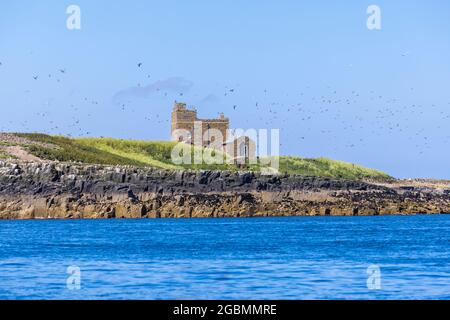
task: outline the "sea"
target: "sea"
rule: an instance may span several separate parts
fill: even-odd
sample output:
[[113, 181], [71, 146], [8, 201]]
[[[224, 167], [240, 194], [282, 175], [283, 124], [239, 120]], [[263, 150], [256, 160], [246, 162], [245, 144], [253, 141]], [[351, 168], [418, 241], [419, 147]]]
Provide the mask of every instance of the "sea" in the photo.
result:
[[450, 299], [450, 215], [426, 215], [400, 216], [243, 218], [114, 220], [56, 220], [0, 221], [0, 299], [64, 300], [93, 299], [152, 299], [285, 299], [289, 300], [324, 299]]

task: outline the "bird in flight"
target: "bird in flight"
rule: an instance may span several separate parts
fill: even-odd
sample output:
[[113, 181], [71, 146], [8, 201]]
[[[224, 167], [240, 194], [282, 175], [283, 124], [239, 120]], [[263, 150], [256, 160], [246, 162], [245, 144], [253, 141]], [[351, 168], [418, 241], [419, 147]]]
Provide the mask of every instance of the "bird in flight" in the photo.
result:
[[140, 63], [137, 64], [139, 68], [144, 64], [140, 62]]
[[36, 80], [38, 79], [38, 76], [33, 76], [33, 79]]

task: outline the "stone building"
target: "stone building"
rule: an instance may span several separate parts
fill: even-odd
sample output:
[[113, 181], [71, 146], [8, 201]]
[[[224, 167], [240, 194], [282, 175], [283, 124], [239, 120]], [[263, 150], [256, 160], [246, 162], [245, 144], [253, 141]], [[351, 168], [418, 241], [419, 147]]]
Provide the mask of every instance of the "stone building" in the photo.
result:
[[247, 136], [239, 136], [239, 137], [231, 139], [227, 141], [223, 144], [223, 148], [224, 152], [228, 153], [233, 155], [235, 164], [245, 164], [251, 160], [256, 160], [256, 145], [254, 141]]
[[[233, 156], [235, 162], [240, 163], [256, 158], [256, 145], [254, 141], [248, 137], [244, 136], [238, 137], [234, 137], [230, 136], [230, 123], [229, 118], [226, 118], [222, 112], [218, 118], [214, 119], [202, 119], [198, 118], [197, 109], [188, 109], [185, 103], [181, 103], [175, 102], [172, 113], [171, 135], [173, 141], [183, 142], [193, 144], [194, 142], [194, 128], [201, 127], [203, 136], [202, 143], [202, 147], [213, 147]], [[208, 133], [209, 128], [219, 130], [223, 138], [221, 143], [215, 143], [214, 136], [210, 137]], [[180, 128], [185, 134], [180, 134]]]
[[[229, 119], [225, 117], [223, 113], [216, 119], [199, 119], [197, 116], [197, 112], [194, 108], [193, 110], [188, 109], [185, 103], [179, 103], [175, 102], [172, 114], [172, 128], [171, 130], [172, 138], [181, 142], [193, 143], [194, 135], [194, 127], [196, 122], [201, 124], [202, 132], [206, 132], [210, 129], [216, 129], [220, 131], [222, 135], [224, 141], [226, 141], [229, 128]], [[174, 137], [175, 130], [180, 129], [186, 130], [189, 134], [185, 137], [178, 135]], [[204, 147], [208, 147], [213, 142], [207, 138], [203, 139], [202, 143]]]

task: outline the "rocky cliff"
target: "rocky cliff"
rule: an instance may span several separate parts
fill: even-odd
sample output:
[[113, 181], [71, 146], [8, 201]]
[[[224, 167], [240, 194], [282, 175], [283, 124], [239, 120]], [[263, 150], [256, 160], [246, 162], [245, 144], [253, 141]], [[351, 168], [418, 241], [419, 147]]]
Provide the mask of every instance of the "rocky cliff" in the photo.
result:
[[85, 218], [113, 218], [224, 217], [285, 216], [322, 215], [374, 215], [430, 213], [450, 213], [450, 186], [447, 182], [434, 181], [394, 181], [390, 183], [375, 183], [355, 181], [335, 180], [325, 178], [283, 175], [277, 176], [264, 176], [249, 172], [245, 173], [202, 171], [169, 171], [128, 167], [115, 167], [42, 162], [37, 164], [15, 161], [0, 161], [0, 219]]

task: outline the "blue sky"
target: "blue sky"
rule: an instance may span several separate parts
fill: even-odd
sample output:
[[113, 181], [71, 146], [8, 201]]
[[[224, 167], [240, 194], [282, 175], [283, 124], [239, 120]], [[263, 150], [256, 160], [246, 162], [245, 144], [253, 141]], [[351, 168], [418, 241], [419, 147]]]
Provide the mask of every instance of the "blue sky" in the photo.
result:
[[[33, 131], [78, 136], [103, 136], [155, 140], [167, 140], [170, 134], [170, 113], [174, 99], [197, 106], [201, 117], [215, 117], [221, 111], [231, 118], [232, 127], [241, 128], [281, 128], [281, 153], [309, 157], [323, 156], [352, 162], [384, 170], [397, 177], [423, 177], [450, 178], [450, 129], [450, 3], [446, 1], [219, 1], [105, 1], [1, 1], [0, 6], [0, 131]], [[382, 29], [370, 31], [366, 26], [366, 8], [372, 4], [379, 5], [382, 15]], [[82, 30], [68, 30], [66, 8], [72, 4], [80, 5]]]

